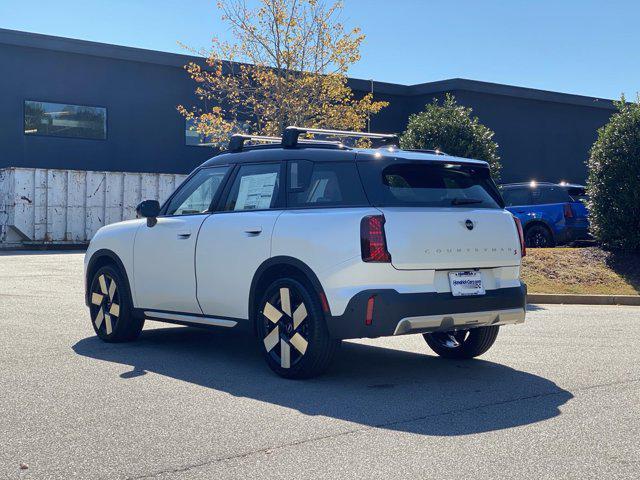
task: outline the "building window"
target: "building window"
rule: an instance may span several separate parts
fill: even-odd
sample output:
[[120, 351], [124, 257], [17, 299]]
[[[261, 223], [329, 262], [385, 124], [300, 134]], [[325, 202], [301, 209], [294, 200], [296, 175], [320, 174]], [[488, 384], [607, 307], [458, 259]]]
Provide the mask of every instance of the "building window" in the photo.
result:
[[185, 139], [186, 145], [191, 146], [213, 146], [211, 142], [206, 135], [200, 133], [196, 131], [196, 121], [192, 119], [186, 119], [185, 124]]
[[[224, 142], [216, 141], [213, 140], [211, 135], [201, 134], [196, 129], [197, 123], [197, 119], [185, 119], [185, 144], [188, 146], [197, 146], [212, 147], [216, 149], [220, 149], [224, 146]], [[235, 133], [243, 133], [248, 134], [252, 132], [251, 124], [245, 122], [238, 125], [238, 129]]]
[[37, 135], [93, 139], [106, 139], [106, 119], [107, 113], [106, 108], [24, 100], [24, 135]]

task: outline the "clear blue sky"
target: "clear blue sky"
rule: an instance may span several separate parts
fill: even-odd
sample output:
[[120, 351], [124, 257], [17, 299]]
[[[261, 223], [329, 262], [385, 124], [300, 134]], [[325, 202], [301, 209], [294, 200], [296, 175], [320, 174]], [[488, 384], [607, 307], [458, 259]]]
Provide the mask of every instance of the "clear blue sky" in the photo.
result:
[[[347, 24], [360, 26], [367, 35], [360, 62], [349, 72], [353, 77], [408, 84], [458, 77], [616, 99], [622, 91], [632, 100], [640, 89], [640, 1], [636, 0], [502, 0], [394, 0], [345, 0], [344, 20]], [[227, 31], [212, 0], [0, 0], [0, 28], [6, 28], [172, 52], [185, 53], [176, 42], [181, 41], [194, 47], [206, 47], [213, 35], [224, 37]]]

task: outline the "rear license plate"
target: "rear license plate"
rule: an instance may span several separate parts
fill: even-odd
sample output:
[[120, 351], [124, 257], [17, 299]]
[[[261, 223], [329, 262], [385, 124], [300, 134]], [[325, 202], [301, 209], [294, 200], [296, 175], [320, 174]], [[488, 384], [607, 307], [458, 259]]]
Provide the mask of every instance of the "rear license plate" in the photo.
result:
[[485, 290], [482, 281], [481, 272], [472, 270], [470, 271], [461, 271], [449, 272], [449, 279], [452, 296], [476, 296], [485, 294]]

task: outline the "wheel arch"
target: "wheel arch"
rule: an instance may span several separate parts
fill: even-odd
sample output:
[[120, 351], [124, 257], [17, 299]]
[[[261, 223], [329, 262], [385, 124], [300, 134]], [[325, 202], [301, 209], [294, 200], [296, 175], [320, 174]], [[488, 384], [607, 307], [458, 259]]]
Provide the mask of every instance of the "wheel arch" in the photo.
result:
[[274, 280], [283, 276], [288, 275], [306, 280], [319, 296], [319, 298], [323, 311], [326, 315], [330, 315], [330, 309], [324, 291], [318, 278], [311, 268], [303, 262], [293, 257], [285, 256], [277, 256], [268, 259], [259, 266], [255, 273], [251, 283], [248, 305], [249, 319], [252, 325], [255, 327], [255, 305], [259, 298], [261, 290]]
[[126, 284], [125, 286], [130, 299], [133, 301], [131, 290], [130, 281], [128, 277], [127, 271], [122, 261], [116, 253], [108, 249], [100, 249], [93, 253], [87, 264], [87, 267], [85, 281], [85, 303], [89, 306], [90, 284], [91, 280], [96, 271], [100, 268], [107, 265], [114, 265], [120, 272], [123, 276]]
[[532, 219], [526, 223], [523, 227], [523, 232], [526, 238], [527, 231], [531, 228], [535, 226], [541, 226], [548, 230], [555, 245], [556, 240], [556, 236], [553, 228], [549, 224], [549, 223], [542, 219]]

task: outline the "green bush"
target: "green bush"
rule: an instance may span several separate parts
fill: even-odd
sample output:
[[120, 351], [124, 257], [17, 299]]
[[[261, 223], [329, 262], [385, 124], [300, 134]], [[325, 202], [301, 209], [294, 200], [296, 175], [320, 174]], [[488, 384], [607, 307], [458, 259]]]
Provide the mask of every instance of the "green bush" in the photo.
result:
[[501, 167], [498, 154], [498, 144], [493, 140], [494, 132], [480, 123], [477, 117], [472, 117], [472, 109], [458, 104], [453, 95], [447, 94], [441, 105], [436, 99], [421, 112], [410, 116], [407, 128], [401, 137], [400, 146], [405, 149], [429, 149], [440, 150], [451, 155], [488, 161], [494, 179], [498, 181]]
[[608, 123], [598, 130], [598, 137], [591, 150], [588, 162], [589, 174], [587, 184], [587, 192], [590, 199], [588, 203], [592, 233], [606, 248], [619, 249], [627, 251], [640, 251], [640, 101], [628, 104], [622, 96], [621, 102], [615, 102], [618, 112], [613, 115]]

